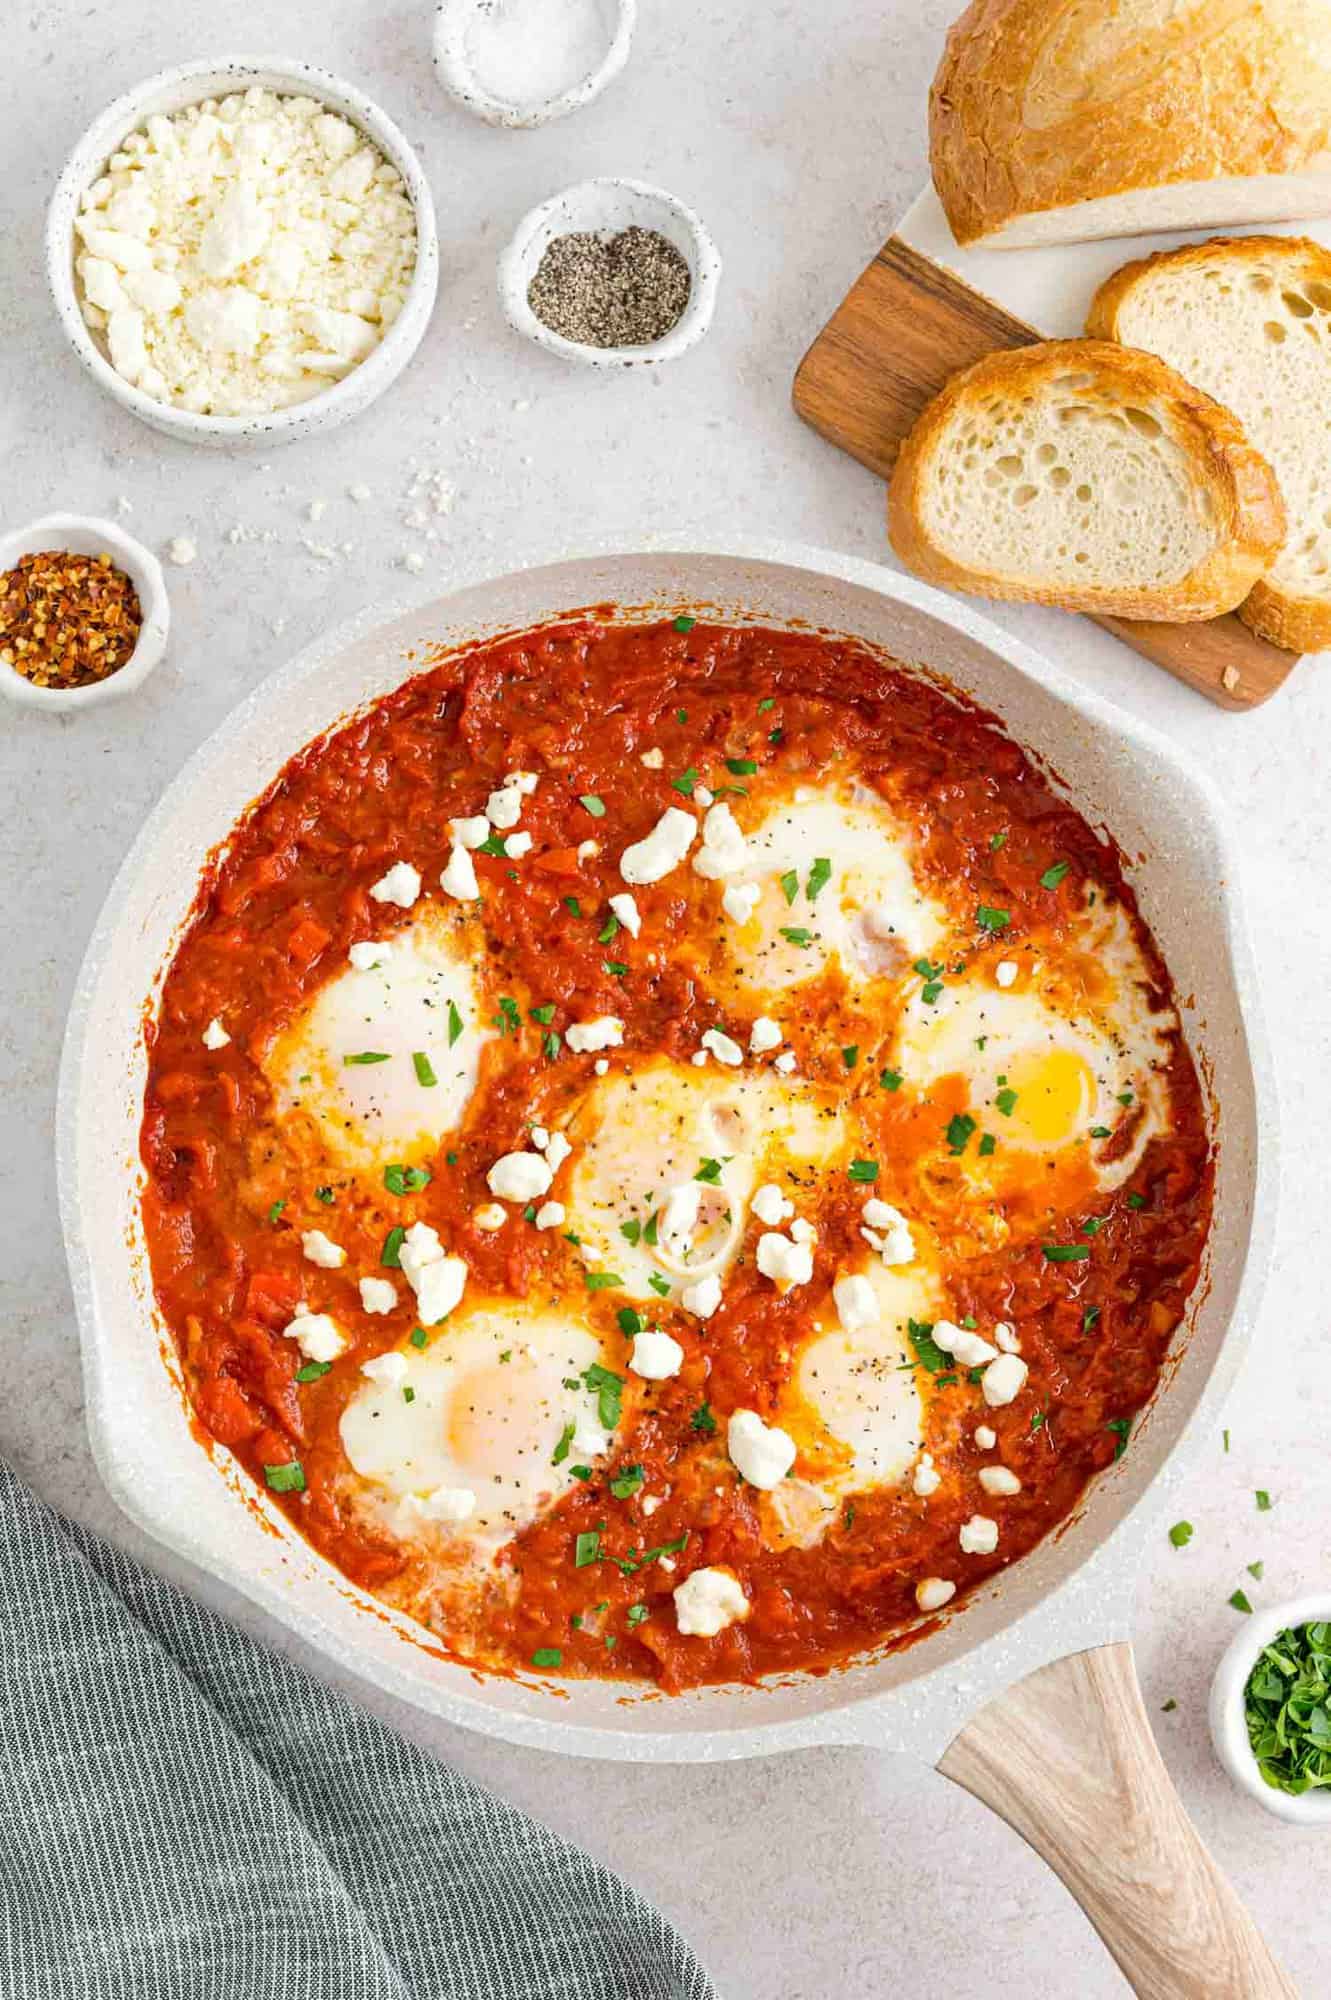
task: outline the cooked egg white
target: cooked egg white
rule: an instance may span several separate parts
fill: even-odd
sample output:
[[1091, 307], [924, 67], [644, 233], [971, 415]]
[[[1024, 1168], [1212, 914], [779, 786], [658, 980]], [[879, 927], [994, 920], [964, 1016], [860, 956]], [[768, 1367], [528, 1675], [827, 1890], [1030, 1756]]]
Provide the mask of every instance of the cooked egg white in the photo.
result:
[[727, 922], [721, 934], [733, 977], [746, 991], [775, 1001], [835, 963], [856, 988], [881, 978], [896, 978], [937, 943], [947, 925], [946, 913], [915, 883], [907, 837], [882, 800], [866, 786], [801, 787], [791, 799], [754, 819], [743, 800], [734, 808], [746, 835], [746, 863], [723, 887], [753, 885], [760, 893], [747, 922]]
[[[611, 1448], [612, 1438], [599, 1426], [597, 1394], [582, 1383], [584, 1372], [603, 1359], [599, 1340], [586, 1323], [563, 1311], [533, 1309], [517, 1301], [502, 1301], [456, 1312], [420, 1351], [407, 1344], [399, 1350], [406, 1369], [395, 1382], [362, 1381], [342, 1412], [340, 1430], [346, 1457], [362, 1485], [361, 1498], [402, 1541], [436, 1542], [439, 1535], [481, 1557], [488, 1556], [552, 1506], [573, 1486], [572, 1465], [594, 1463]], [[559, 1465], [553, 1462], [569, 1424], [576, 1428]], [[472, 1508], [448, 1504], [457, 1495], [473, 1495]]]
[[370, 1167], [382, 1161], [410, 1161], [433, 1153], [442, 1137], [459, 1123], [475, 1086], [481, 1049], [490, 1032], [482, 1027], [477, 971], [467, 946], [467, 924], [427, 908], [392, 938], [386, 959], [369, 971], [347, 966], [322, 986], [310, 1005], [276, 1037], [263, 1062], [281, 1113], [290, 1121], [301, 1116], [314, 1121], [322, 1148], [348, 1167]]
[[[1168, 1128], [1167, 1038], [1177, 1016], [1150, 1008], [1148, 974], [1122, 907], [1089, 910], [1082, 935], [1071, 950], [1019, 950], [1009, 961], [1018, 968], [1012, 985], [998, 987], [989, 958], [957, 977], [947, 972], [929, 1001], [920, 980], [904, 1008], [893, 1060], [911, 1089], [924, 1093], [946, 1076], [964, 1079], [967, 1114], [996, 1141], [993, 1152], [982, 1157], [975, 1142], [962, 1153], [966, 1173], [991, 1185], [1029, 1176], [1032, 1165], [1084, 1163], [1092, 1186], [1110, 1190], [1130, 1176], [1152, 1134]], [[1133, 1141], [1120, 1157], [1107, 1157], [1119, 1129], [1131, 1125]]]
[[617, 1273], [628, 1297], [655, 1299], [662, 1283], [677, 1288], [714, 1274], [723, 1276], [739, 1249], [754, 1188], [773, 1180], [798, 1204], [801, 1187], [812, 1187], [819, 1167], [845, 1150], [845, 1129], [833, 1095], [766, 1070], [730, 1075], [714, 1064], [702, 1070], [660, 1057], [630, 1072], [609, 1075], [592, 1087], [567, 1128], [575, 1150], [564, 1195], [568, 1226], [578, 1237], [580, 1253], [590, 1267]]

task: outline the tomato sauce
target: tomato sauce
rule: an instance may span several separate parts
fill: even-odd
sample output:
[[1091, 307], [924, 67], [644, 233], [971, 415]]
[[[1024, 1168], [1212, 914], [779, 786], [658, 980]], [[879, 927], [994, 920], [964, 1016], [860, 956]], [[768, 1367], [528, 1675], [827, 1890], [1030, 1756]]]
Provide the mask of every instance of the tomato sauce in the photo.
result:
[[[825, 636], [713, 625], [624, 625], [601, 613], [444, 658], [292, 759], [209, 866], [150, 1028], [142, 1142], [145, 1221], [157, 1299], [177, 1345], [197, 1420], [263, 1484], [267, 1467], [298, 1462], [304, 1485], [276, 1496], [296, 1528], [356, 1583], [431, 1618], [430, 1564], [356, 1507], [337, 1425], [364, 1359], [401, 1343], [411, 1318], [345, 1314], [349, 1353], [318, 1378], [298, 1383], [304, 1357], [282, 1331], [312, 1286], [300, 1232], [333, 1226], [355, 1269], [376, 1269], [386, 1226], [425, 1219], [469, 1266], [469, 1288], [547, 1303], [572, 1298], [622, 1354], [614, 1293], [586, 1299], [575, 1248], [517, 1218], [494, 1234], [477, 1226], [489, 1166], [538, 1116], [553, 1124], [589, 1083], [593, 1058], [551, 1049], [545, 1023], [621, 1016], [626, 1049], [689, 1059], [719, 1014], [708, 984], [717, 918], [686, 870], [640, 893], [644, 933], [617, 974], [598, 931], [621, 851], [687, 797], [675, 781], [797, 784], [852, 765], [910, 831], [917, 879], [955, 911], [1002, 906], [1006, 940], [1069, 940], [1087, 886], [1126, 909], [1162, 1009], [1170, 986], [1113, 846], [1096, 836], [989, 715], [855, 643]], [[709, 1322], [662, 1316], [687, 1349], [682, 1372], [638, 1395], [607, 1462], [508, 1545], [474, 1627], [437, 1635], [479, 1664], [514, 1671], [557, 1649], [562, 1672], [651, 1679], [666, 1689], [833, 1664], [881, 1641], [917, 1617], [915, 1584], [926, 1575], [954, 1578], [963, 1594], [1045, 1537], [1130, 1439], [1198, 1274], [1211, 1207], [1211, 1164], [1200, 1088], [1182, 1037], [1172, 1034], [1168, 1070], [1171, 1123], [1111, 1197], [1020, 1195], [1032, 1213], [992, 1243], [969, 1234], [948, 1263], [955, 1314], [1016, 1325], [1030, 1378], [1018, 1401], [989, 1411], [964, 1367], [932, 1386], [926, 1439], [943, 1479], [927, 1501], [907, 1484], [853, 1496], [813, 1547], [773, 1547], [764, 1533], [761, 1496], [736, 1477], [725, 1452], [725, 1412], [774, 1410], [815, 1291], [825, 1297], [839, 1247], [856, 1246], [864, 1188], [838, 1182], [820, 1196], [816, 1283], [780, 1295], [743, 1253]], [[519, 998], [519, 1026], [487, 1043], [478, 1087], [460, 1127], [441, 1144], [428, 1187], [397, 1197], [343, 1168], [316, 1184], [295, 1174], [262, 1065], [263, 1052], [364, 938], [388, 936], [410, 913], [370, 900], [369, 886], [404, 857], [420, 869], [429, 897], [450, 854], [449, 818], [473, 814], [515, 766], [543, 774], [522, 818], [535, 843], [522, 865], [476, 853], [487, 991]], [[801, 1002], [802, 1074], [855, 1095], [885, 1175], [876, 1191], [906, 1208], [925, 1151], [936, 1218], [946, 1216], [955, 1165], [937, 1135], [962, 1098], [882, 1088], [872, 1056], [885, 1022], [843, 1023], [863, 1001], [815, 984]], [[711, 1640], [678, 1633], [670, 1592], [702, 1564], [733, 1569], [752, 1609]], [[993, 1555], [961, 1553], [958, 1527], [977, 1507], [976, 1468], [1001, 1462], [1021, 1478]], [[1056, 1264], [1042, 1254], [1051, 1224], [1065, 1242], [1094, 1208], [1088, 1256]], [[627, 1465], [643, 1468], [640, 1490], [619, 1500], [610, 1483]], [[600, 1559], [577, 1568], [577, 1536], [599, 1535]], [[230, 1046], [207, 1050], [200, 1029], [225, 1019]], [[849, 1074], [841, 1046], [854, 1031], [864, 1052]], [[977, 1421], [999, 1434], [995, 1452], [976, 1449]]]

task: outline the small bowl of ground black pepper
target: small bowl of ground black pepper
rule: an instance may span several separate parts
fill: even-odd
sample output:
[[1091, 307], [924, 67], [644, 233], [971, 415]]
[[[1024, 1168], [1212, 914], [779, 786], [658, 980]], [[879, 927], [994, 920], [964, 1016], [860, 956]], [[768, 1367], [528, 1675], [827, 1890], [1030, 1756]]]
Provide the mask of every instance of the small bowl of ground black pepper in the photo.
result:
[[58, 711], [91, 706], [129, 692], [142, 683], [165, 652], [169, 620], [167, 593], [159, 562], [145, 546], [108, 521], [70, 514], [52, 514], [0, 537], [0, 693], [21, 705]]
[[579, 183], [525, 215], [499, 262], [499, 290], [504, 313], [513, 329], [554, 353], [593, 367], [609, 368], [661, 363], [676, 358], [701, 341], [713, 318], [721, 270], [719, 251], [698, 215], [666, 191], [634, 180], [598, 179]]

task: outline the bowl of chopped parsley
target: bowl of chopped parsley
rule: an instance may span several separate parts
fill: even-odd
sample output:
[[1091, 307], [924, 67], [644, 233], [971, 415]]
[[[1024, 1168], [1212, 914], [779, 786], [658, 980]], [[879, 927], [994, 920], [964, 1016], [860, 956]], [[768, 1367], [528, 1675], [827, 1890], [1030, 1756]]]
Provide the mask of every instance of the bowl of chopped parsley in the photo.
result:
[[1210, 1727], [1218, 1757], [1237, 1783], [1268, 1810], [1290, 1822], [1331, 1828], [1331, 1594], [1325, 1593], [1280, 1603], [1254, 1616], [1228, 1648], [1217, 1669], [1210, 1700]]

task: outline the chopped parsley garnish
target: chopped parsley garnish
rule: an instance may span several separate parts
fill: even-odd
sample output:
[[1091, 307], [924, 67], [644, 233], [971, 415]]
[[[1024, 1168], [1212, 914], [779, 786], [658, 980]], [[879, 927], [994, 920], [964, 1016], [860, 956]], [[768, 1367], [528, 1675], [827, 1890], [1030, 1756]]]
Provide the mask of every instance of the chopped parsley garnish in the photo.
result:
[[276, 1224], [287, 1204], [285, 1200], [275, 1200], [270, 1206], [267, 1218], [270, 1224]]
[[822, 889], [830, 879], [832, 871], [830, 860], [825, 857], [816, 857], [810, 871], [806, 887], [806, 893], [809, 901], [814, 902]]
[[941, 976], [943, 969], [942, 965], [932, 963], [925, 958], [914, 962], [913, 969], [925, 982], [921, 992], [921, 998], [927, 1004], [935, 1004], [944, 989]]
[[1088, 1245], [1077, 1244], [1075, 1245], [1043, 1245], [1043, 1255], [1049, 1263], [1069, 1263], [1088, 1259], [1091, 1253]]
[[979, 927], [992, 934], [996, 934], [1007, 928], [1011, 921], [1010, 911], [983, 904], [979, 904], [976, 909], [975, 918]]
[[492, 1019], [502, 1038], [510, 1034], [516, 1037], [520, 1033], [521, 1025], [520, 1011], [516, 1001], [510, 996], [501, 996], [498, 1001], [499, 1013]]
[[687, 634], [693, 629], [697, 621], [692, 615], [680, 615], [673, 620], [673, 629], [682, 634]]
[[631, 1306], [623, 1306], [617, 1310], [617, 1321], [624, 1338], [632, 1339], [643, 1330], [645, 1322], [637, 1309]]
[[757, 706], [759, 714], [768, 712], [775, 706], [775, 697], [768, 696], [760, 700]]
[[1106, 1429], [1115, 1436], [1117, 1440], [1113, 1457], [1115, 1461], [1121, 1458], [1126, 1450], [1131, 1428], [1131, 1419], [1114, 1419], [1106, 1423]]
[[798, 872], [793, 868], [782, 873], [779, 879], [780, 886], [785, 896], [788, 905], [792, 905], [798, 893], [799, 887], [799, 881]]
[[398, 1225], [391, 1228], [384, 1240], [381, 1251], [380, 1262], [383, 1267], [400, 1269], [400, 1249], [406, 1234], [406, 1229]]
[[879, 1173], [879, 1162], [865, 1158], [855, 1158], [849, 1163], [848, 1176], [851, 1181], [861, 1183], [871, 1183], [877, 1180]]
[[477, 851], [495, 857], [502, 858], [506, 856], [505, 835], [498, 832], [491, 832], [481, 843]]
[[391, 1058], [389, 1052], [364, 1051], [344, 1055], [343, 1060], [344, 1066], [367, 1066], [385, 1062]]
[[705, 1401], [690, 1416], [690, 1428], [700, 1435], [711, 1436], [716, 1434], [718, 1427], [709, 1403]]
[[611, 912], [597, 936], [597, 942], [605, 944], [611, 942], [618, 933], [621, 927], [619, 918]]
[[995, 1105], [1000, 1114], [1005, 1116], [1010, 1117], [1018, 1101], [1018, 1093], [1010, 1087], [1005, 1087], [998, 1092], [995, 1099]]
[[881, 1087], [890, 1092], [896, 1092], [900, 1090], [903, 1080], [903, 1076], [901, 1072], [885, 1067], [880, 1073], [879, 1080]]
[[606, 806], [600, 797], [594, 794], [580, 795], [579, 802], [591, 816], [598, 819], [604, 817], [606, 813]]
[[301, 1461], [294, 1459], [284, 1463], [264, 1465], [266, 1483], [275, 1493], [298, 1492], [306, 1490], [306, 1479]]
[[639, 1603], [627, 1608], [626, 1621], [630, 1629], [635, 1628], [646, 1620], [650, 1614], [648, 1605], [644, 1603]]
[[625, 962], [614, 960], [602, 960], [602, 970], [609, 976], [620, 978], [625, 976], [629, 968]]
[[327, 1362], [310, 1361], [304, 1364], [297, 1372], [294, 1379], [299, 1384], [305, 1384], [318, 1379], [330, 1371], [331, 1363]]
[[1182, 1520], [1172, 1525], [1168, 1532], [1170, 1542], [1176, 1548], [1182, 1548], [1188, 1545], [1194, 1534], [1193, 1525], [1188, 1521]]
[[629, 1244], [636, 1245], [640, 1240], [642, 1233], [642, 1223], [634, 1218], [619, 1224], [619, 1232]]
[[981, 1135], [978, 1147], [980, 1157], [991, 1157], [996, 1150], [997, 1141], [994, 1135], [986, 1132]]
[[549, 1026], [553, 1019], [555, 1011], [555, 1003], [544, 1003], [540, 1006], [529, 1008], [528, 1013], [531, 1020], [543, 1026]]
[[758, 767], [756, 761], [748, 758], [725, 758], [726, 769], [734, 776], [747, 776], [756, 774]]
[[1082, 1331], [1091, 1331], [1101, 1317], [1101, 1307], [1092, 1304], [1085, 1309], [1082, 1320]]
[[592, 1530], [579, 1533], [575, 1541], [575, 1568], [585, 1567], [599, 1560], [601, 1552], [599, 1531]]
[[624, 1384], [622, 1377], [597, 1362], [583, 1372], [582, 1381], [586, 1388], [598, 1396], [598, 1418], [603, 1430], [613, 1431], [619, 1422]]
[[771, 745], [778, 746], [783, 742], [785, 733], [783, 728], [779, 726], [770, 730], [768, 734], [768, 740]]
[[450, 1049], [457, 1041], [463, 1032], [464, 1024], [460, 1013], [455, 1003], [450, 999], [448, 1009], [448, 1042]]
[[721, 1178], [722, 1162], [712, 1158], [705, 1158], [697, 1169], [693, 1178], [699, 1182], [707, 1184], [718, 1184]]
[[672, 787], [686, 797], [692, 797], [698, 778], [697, 767], [689, 766], [680, 776], [672, 781]]
[[1317, 1787], [1331, 1787], [1331, 1622], [1320, 1620], [1281, 1630], [1262, 1651], [1252, 1669], [1245, 1688], [1245, 1711], [1250, 1745], [1264, 1781], [1273, 1788], [1297, 1796]]
[[622, 1287], [623, 1279], [621, 1275], [613, 1272], [597, 1271], [584, 1273], [584, 1282], [587, 1289], [593, 1291]]
[[907, 1332], [918, 1362], [936, 1376], [944, 1374], [951, 1368], [951, 1361], [933, 1338], [933, 1323], [907, 1319]]
[[568, 895], [561, 899], [565, 906], [574, 917], [581, 917], [582, 913], [579, 900], [576, 896]]
[[551, 1463], [557, 1466], [565, 1462], [569, 1455], [576, 1426], [575, 1422], [568, 1422], [564, 1427], [559, 1440], [552, 1455]]
[[859, 1055], [859, 1045], [848, 1045], [842, 1047], [841, 1052], [843, 1063], [848, 1070], [854, 1069], [858, 1061]]
[[675, 712], [677, 722], [682, 726], [686, 724], [688, 719], [687, 709], [680, 707]]
[[1093, 1217], [1087, 1219], [1082, 1225], [1082, 1232], [1089, 1237], [1094, 1237], [1106, 1224], [1108, 1217]]
[[1037, 1409], [1031, 1416], [1029, 1427], [1032, 1433], [1036, 1433], [1045, 1428], [1048, 1420], [1047, 1409]]
[[1264, 1579], [1264, 1562], [1259, 1560], [1245, 1565], [1249, 1575], [1259, 1581]]
[[428, 1345], [428, 1334], [425, 1328], [418, 1325], [412, 1331], [409, 1336], [409, 1344], [418, 1350], [422, 1350]]
[[668, 1297], [670, 1292], [670, 1283], [658, 1274], [650, 1273], [648, 1279], [648, 1283], [657, 1294], [663, 1297]]
[[1133, 1092], [1130, 1089], [1117, 1095], [1117, 1101], [1126, 1107], [1131, 1106], [1134, 1100]]
[[801, 949], [808, 948], [812, 941], [812, 934], [808, 929], [801, 927], [780, 927], [780, 935], [792, 944]]
[[428, 1169], [420, 1167], [409, 1167], [399, 1164], [391, 1164], [385, 1168], [383, 1178], [386, 1189], [391, 1193], [399, 1196], [421, 1190], [431, 1182], [431, 1174]]
[[542, 1039], [542, 1051], [546, 1058], [552, 1061], [558, 1058], [562, 1045], [562, 1038], [558, 1031], [551, 1029]]
[[333, 1190], [330, 1186], [322, 1186], [315, 1189], [315, 1198], [325, 1205], [333, 1205], [335, 1198]]
[[1005, 845], [1009, 834], [1004, 830], [1000, 830], [991, 836], [990, 845], [991, 851], [998, 851]]
[[610, 1490], [614, 1498], [622, 1500], [629, 1498], [645, 1484], [645, 1473], [642, 1465], [632, 1465], [626, 1467], [610, 1481]]
[[1227, 1601], [1232, 1608], [1244, 1614], [1251, 1614], [1253, 1607], [1246, 1593], [1242, 1588], [1237, 1588], [1229, 1597]]
[[535, 1650], [531, 1657], [531, 1662], [534, 1667], [542, 1669], [558, 1668], [562, 1663], [562, 1649], [553, 1647], [543, 1647]]
[[1255, 1492], [1255, 1503], [1258, 1511], [1270, 1511], [1273, 1504], [1269, 1491], [1258, 1488]]
[[1053, 890], [1059, 885], [1069, 872], [1070, 866], [1067, 862], [1061, 862], [1051, 866], [1039, 878], [1040, 886], [1048, 890]]
[[1090, 1129], [1090, 1136], [1095, 1139], [1104, 1139], [1112, 1136], [1111, 1128], [1098, 1126]]
[[412, 1057], [415, 1074], [418, 1082], [424, 1087], [435, 1087], [438, 1081], [428, 1054], [422, 1051], [415, 1051]]
[[403, 1402], [409, 1404], [414, 1402], [416, 1394], [415, 1388], [409, 1385], [403, 1387], [402, 1392]]
[[955, 1157], [961, 1156], [977, 1128], [975, 1120], [967, 1114], [954, 1114], [949, 1121], [944, 1134], [951, 1154]]
[[641, 1567], [663, 1556], [679, 1553], [686, 1547], [690, 1533], [686, 1530], [680, 1537], [673, 1541], [646, 1550], [637, 1560], [635, 1567]]
[[1145, 1206], [1145, 1197], [1135, 1192], [1130, 1192], [1126, 1198], [1127, 1206], [1134, 1210], [1142, 1210]]

